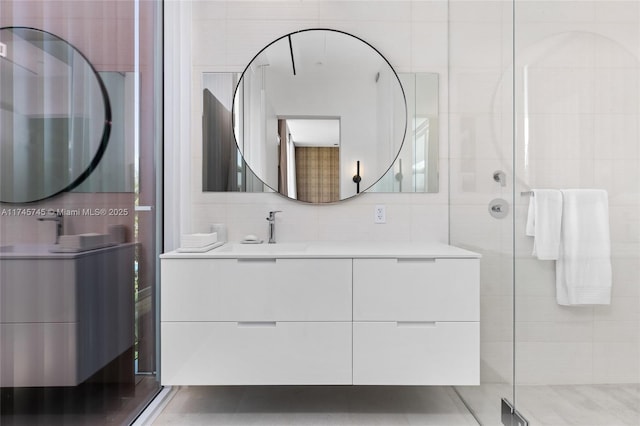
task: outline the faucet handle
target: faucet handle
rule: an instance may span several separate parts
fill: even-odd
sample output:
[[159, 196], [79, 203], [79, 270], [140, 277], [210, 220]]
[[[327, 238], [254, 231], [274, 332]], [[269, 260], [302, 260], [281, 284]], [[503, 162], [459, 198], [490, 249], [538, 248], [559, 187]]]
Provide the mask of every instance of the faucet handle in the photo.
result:
[[269, 217], [266, 218], [266, 220], [275, 220], [275, 214], [283, 211], [269, 211]]

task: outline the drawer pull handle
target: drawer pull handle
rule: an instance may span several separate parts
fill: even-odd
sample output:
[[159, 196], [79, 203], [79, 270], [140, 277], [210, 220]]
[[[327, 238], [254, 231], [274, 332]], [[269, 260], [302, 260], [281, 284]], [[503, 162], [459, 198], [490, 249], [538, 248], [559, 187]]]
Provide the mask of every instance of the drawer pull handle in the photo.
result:
[[398, 258], [396, 259], [397, 263], [434, 263], [436, 262], [436, 258]]
[[237, 258], [237, 262], [243, 262], [250, 263], [248, 262], [255, 263], [275, 263], [277, 259], [275, 258]]
[[269, 328], [276, 327], [277, 323], [274, 321], [243, 321], [241, 322], [237, 322], [237, 326], [240, 327], [251, 327], [258, 328], [256, 327]]
[[411, 327], [416, 328], [433, 328], [437, 326], [437, 322], [433, 321], [399, 321], [396, 323], [398, 328], [407, 328]]

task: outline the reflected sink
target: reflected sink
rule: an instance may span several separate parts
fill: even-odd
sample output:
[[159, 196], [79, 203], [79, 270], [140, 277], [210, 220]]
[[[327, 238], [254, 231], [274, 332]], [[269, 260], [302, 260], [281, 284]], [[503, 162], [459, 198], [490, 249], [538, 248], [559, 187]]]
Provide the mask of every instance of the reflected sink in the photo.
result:
[[88, 245], [85, 247], [66, 247], [54, 244], [23, 243], [0, 246], [0, 259], [31, 258], [72, 258], [86, 253], [90, 253], [96, 250], [113, 246], [116, 244], [109, 242], [105, 242], [100, 244]]
[[307, 243], [290, 243], [260, 244], [250, 244], [233, 243], [229, 244], [226, 244], [219, 248], [214, 250], [215, 252], [222, 253], [238, 253], [261, 254], [289, 254], [303, 252], [307, 249], [308, 245]]
[[102, 248], [114, 245], [111, 241], [111, 238], [109, 234], [88, 233], [83, 234], [67, 235], [63, 235], [59, 237], [59, 244], [55, 246], [50, 250], [53, 252], [68, 252], [73, 253]]
[[15, 254], [35, 255], [42, 254], [48, 254], [53, 247], [53, 245], [47, 244], [16, 244], [10, 245], [0, 246], [0, 253]]

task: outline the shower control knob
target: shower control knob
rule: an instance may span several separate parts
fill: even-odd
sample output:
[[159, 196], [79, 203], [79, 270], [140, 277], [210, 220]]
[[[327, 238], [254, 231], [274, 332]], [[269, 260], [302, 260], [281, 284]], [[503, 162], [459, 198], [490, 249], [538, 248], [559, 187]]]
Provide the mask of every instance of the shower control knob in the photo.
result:
[[495, 198], [489, 203], [488, 210], [492, 217], [497, 219], [501, 219], [507, 216], [509, 211], [509, 206], [506, 200], [499, 198]]
[[494, 181], [500, 183], [501, 186], [504, 187], [507, 185], [505, 172], [501, 171], [502, 170], [498, 170], [494, 172], [493, 177]]

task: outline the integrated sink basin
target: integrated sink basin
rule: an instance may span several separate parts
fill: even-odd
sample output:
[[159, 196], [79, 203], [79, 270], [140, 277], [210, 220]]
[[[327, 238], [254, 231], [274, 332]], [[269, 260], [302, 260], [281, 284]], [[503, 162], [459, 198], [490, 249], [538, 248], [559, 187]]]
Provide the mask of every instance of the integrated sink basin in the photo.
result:
[[296, 242], [248, 244], [237, 242], [226, 243], [219, 247], [204, 252], [182, 252], [178, 250], [162, 254], [160, 258], [210, 258], [214, 259], [253, 258], [290, 258], [294, 259], [307, 258], [361, 258], [402, 259], [406, 261], [410, 261], [439, 258], [478, 258], [478, 254], [459, 248], [440, 243], [402, 242], [339, 242], [306, 241], [302, 242]]
[[267, 243], [257, 244], [228, 243], [215, 250], [216, 253], [260, 254], [276, 254], [298, 253], [306, 251], [308, 247], [309, 243], [287, 243], [265, 244]]

